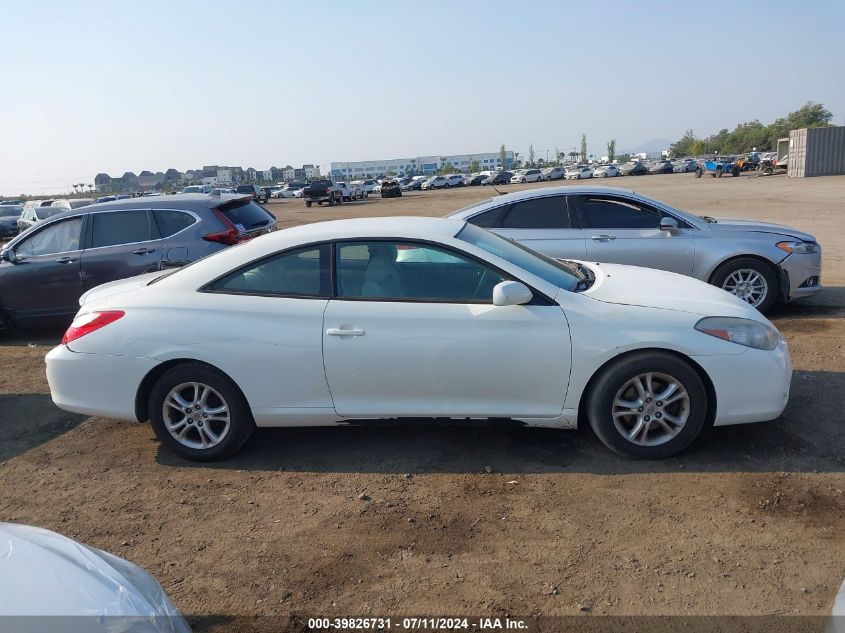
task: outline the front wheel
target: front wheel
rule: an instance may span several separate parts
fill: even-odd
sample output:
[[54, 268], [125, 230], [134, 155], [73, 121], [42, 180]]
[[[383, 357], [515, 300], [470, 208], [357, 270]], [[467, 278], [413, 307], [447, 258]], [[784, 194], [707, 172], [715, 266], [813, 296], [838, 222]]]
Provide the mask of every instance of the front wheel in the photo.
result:
[[711, 283], [736, 296], [745, 301], [762, 313], [766, 312], [776, 301], [778, 292], [778, 283], [776, 275], [773, 269], [760, 260], [745, 257], [736, 259], [725, 263], [716, 270], [711, 279]]
[[255, 429], [255, 424], [245, 399], [232, 381], [222, 374], [207, 366], [195, 363], [189, 363], [169, 369], [157, 380], [150, 394], [148, 408], [152, 428], [160, 441], [176, 453], [188, 459], [199, 461], [208, 461], [224, 458], [234, 453], [245, 443]]
[[312, 202], [310, 201], [306, 201], [306, 207], [310, 208], [312, 206]]
[[603, 370], [587, 396], [586, 411], [591, 426], [598, 437], [608, 448], [623, 456], [638, 459], [660, 459], [674, 455], [688, 447], [699, 434], [704, 425], [708, 409], [707, 392], [699, 375], [684, 359], [665, 352], [641, 352], [624, 357]]
[[701, 178], [703, 174], [703, 170], [701, 169], [696, 169], [695, 173], [695, 177], [697, 178]]

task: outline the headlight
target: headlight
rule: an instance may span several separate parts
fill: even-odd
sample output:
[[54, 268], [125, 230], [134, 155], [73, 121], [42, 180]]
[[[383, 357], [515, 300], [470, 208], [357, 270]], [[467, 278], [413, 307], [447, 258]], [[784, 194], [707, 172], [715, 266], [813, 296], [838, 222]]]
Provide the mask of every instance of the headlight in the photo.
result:
[[777, 247], [789, 253], [808, 254], [819, 253], [819, 248], [818, 244], [814, 242], [792, 241], [783, 241], [776, 244]]
[[706, 334], [752, 348], [764, 350], [771, 350], [775, 348], [782, 338], [779, 332], [773, 327], [754, 320], [732, 317], [706, 317], [696, 323], [695, 329]]

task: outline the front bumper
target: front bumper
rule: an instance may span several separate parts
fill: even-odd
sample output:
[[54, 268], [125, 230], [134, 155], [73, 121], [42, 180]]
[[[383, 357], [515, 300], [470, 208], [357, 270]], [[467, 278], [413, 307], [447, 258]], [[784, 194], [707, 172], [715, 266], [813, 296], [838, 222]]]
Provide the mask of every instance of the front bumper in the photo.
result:
[[738, 355], [693, 356], [693, 360], [699, 364], [711, 379], [716, 395], [716, 412], [714, 425], [730, 425], [771, 420], [780, 416], [788, 403], [792, 372], [792, 363], [786, 343], [783, 339], [773, 351], [750, 349]]
[[157, 359], [82, 353], [70, 351], [66, 345], [59, 345], [46, 354], [46, 372], [53, 402], [61, 409], [81, 414], [136, 421], [136, 395], [141, 382], [148, 372], [161, 363]]
[[803, 297], [815, 295], [823, 289], [821, 282], [821, 249], [818, 253], [806, 254], [792, 253], [779, 263], [784, 277], [784, 300], [789, 301]]

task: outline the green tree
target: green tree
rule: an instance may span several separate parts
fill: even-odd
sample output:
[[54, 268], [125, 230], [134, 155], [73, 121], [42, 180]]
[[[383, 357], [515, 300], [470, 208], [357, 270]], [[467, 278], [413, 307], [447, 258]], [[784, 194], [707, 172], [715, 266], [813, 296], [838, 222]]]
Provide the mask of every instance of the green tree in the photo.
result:
[[555, 147], [554, 160], [555, 165], [559, 165], [561, 160], [561, 154], [558, 147]]
[[613, 163], [615, 157], [615, 153], [616, 143], [615, 139], [611, 139], [607, 144], [608, 160], [609, 163]]
[[535, 165], [535, 154], [533, 146], [533, 144], [529, 144], [528, 159], [528, 167], [534, 167]]
[[501, 169], [505, 170], [507, 166], [506, 163], [506, 148], [504, 144], [501, 144], [499, 150], [499, 161]]
[[470, 165], [470, 172], [473, 173], [480, 171], [480, 165], [477, 160], [473, 160]]
[[587, 142], [586, 135], [582, 134], [581, 142], [580, 157], [581, 163], [587, 164]]
[[691, 150], [692, 146], [697, 140], [693, 129], [688, 129], [681, 139], [670, 145], [669, 150], [671, 157], [678, 157], [695, 155]]
[[573, 150], [574, 151], [569, 152], [568, 155], [571, 161], [574, 162], [578, 156], [578, 152]]

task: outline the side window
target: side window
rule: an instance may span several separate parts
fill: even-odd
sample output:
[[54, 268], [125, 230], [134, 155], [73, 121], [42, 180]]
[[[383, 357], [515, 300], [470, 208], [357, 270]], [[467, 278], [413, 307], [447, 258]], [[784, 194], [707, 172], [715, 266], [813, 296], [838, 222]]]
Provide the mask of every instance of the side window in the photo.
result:
[[506, 207], [501, 207], [480, 213], [467, 219], [469, 223], [479, 227], [488, 229], [496, 226], [497, 221], [502, 211]]
[[146, 210], [128, 210], [124, 211], [99, 213], [91, 214], [92, 226], [92, 248], [104, 247], [125, 244], [130, 244], [158, 239], [158, 232], [154, 224], [150, 213]]
[[19, 257], [31, 257], [68, 252], [79, 250], [82, 221], [81, 216], [58, 222], [45, 227], [21, 242], [15, 249], [15, 254]]
[[561, 196], [546, 196], [513, 203], [505, 214], [501, 222], [501, 228], [520, 229], [566, 229], [571, 228], [568, 215], [565, 198]]
[[506, 279], [500, 273], [460, 253], [427, 244], [404, 242], [373, 241], [339, 243], [336, 248], [337, 291], [340, 298], [403, 301], [419, 301], [461, 303], [492, 303], [493, 286]]
[[581, 201], [586, 226], [591, 228], [626, 229], [636, 229], [659, 228], [660, 216], [658, 211], [641, 206], [634, 202], [620, 199], [593, 197], [584, 197]]
[[154, 214], [157, 225], [162, 238], [166, 238], [179, 232], [190, 226], [196, 222], [195, 217], [182, 211], [174, 210], [155, 210]]
[[302, 297], [327, 297], [331, 295], [330, 280], [330, 247], [326, 243], [283, 252], [252, 263], [212, 283], [207, 289], [213, 291], [226, 293], [291, 296]]

